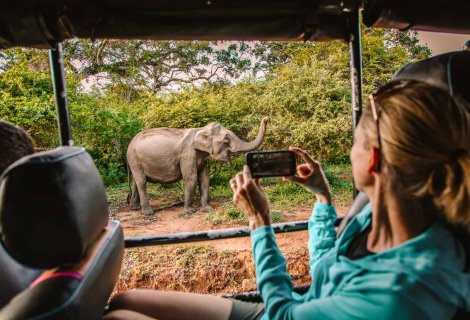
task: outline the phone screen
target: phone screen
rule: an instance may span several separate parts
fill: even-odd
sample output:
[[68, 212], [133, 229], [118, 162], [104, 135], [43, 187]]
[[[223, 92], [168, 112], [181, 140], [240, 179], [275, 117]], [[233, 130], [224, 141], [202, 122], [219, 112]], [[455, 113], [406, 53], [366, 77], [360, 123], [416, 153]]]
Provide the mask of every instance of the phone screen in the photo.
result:
[[296, 171], [296, 157], [294, 152], [290, 151], [259, 151], [257, 152], [250, 152], [246, 154], [247, 165], [249, 166], [252, 176], [253, 177], [288, 176], [294, 175]]

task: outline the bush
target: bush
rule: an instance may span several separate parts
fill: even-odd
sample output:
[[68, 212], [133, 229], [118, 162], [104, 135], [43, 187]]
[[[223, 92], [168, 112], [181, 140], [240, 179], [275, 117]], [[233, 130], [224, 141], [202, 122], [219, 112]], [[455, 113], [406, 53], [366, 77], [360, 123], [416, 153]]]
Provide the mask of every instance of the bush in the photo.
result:
[[71, 105], [70, 112], [72, 131], [75, 140], [75, 144], [85, 147], [94, 160], [106, 184], [114, 184], [122, 181], [127, 177], [126, 155], [127, 147], [132, 138], [142, 129], [143, 125], [137, 116], [119, 105], [119, 102], [113, 101], [109, 101], [105, 104], [102, 98], [95, 98], [85, 97]]
[[[69, 75], [67, 80], [69, 108], [72, 138], [76, 145], [85, 147], [94, 160], [106, 184], [122, 181], [126, 174], [126, 165], [125, 156], [128, 144], [134, 135], [142, 129], [143, 124], [124, 100], [111, 96], [106, 97], [82, 93], [76, 79]], [[49, 150], [60, 145], [53, 92], [46, 51], [13, 49], [4, 51], [4, 58], [10, 64], [6, 71], [0, 73], [0, 117], [24, 128], [30, 133], [34, 140], [38, 151]]]
[[[17, 56], [18, 61], [2, 72], [0, 72], [0, 118], [11, 122], [26, 129], [31, 135], [35, 141], [37, 150], [45, 150], [50, 148], [59, 144], [59, 140], [57, 132], [57, 124], [54, 99], [50, 77], [49, 73], [43, 71], [45, 65], [47, 68], [47, 56], [35, 55], [31, 57], [18, 49], [11, 50], [11, 54]], [[34, 68], [39, 68], [39, 70], [34, 70]]]
[[[139, 87], [133, 87], [118, 77], [101, 93], [87, 93], [79, 84], [81, 74], [72, 72], [67, 77], [72, 135], [76, 145], [83, 145], [92, 156], [106, 183], [110, 184], [122, 181], [126, 175], [125, 155], [128, 144], [134, 135], [144, 128], [165, 127], [191, 128], [204, 126], [210, 122], [217, 121], [245, 140], [251, 140], [257, 135], [260, 119], [267, 115], [271, 118], [261, 150], [285, 149], [292, 145], [302, 147], [316, 158], [331, 164], [343, 164], [349, 161], [348, 155], [352, 140], [348, 51], [346, 44], [335, 43], [265, 43], [257, 45], [270, 57], [264, 62], [271, 62], [262, 79], [248, 78], [236, 83], [207, 83], [202, 86], [194, 85], [183, 87], [180, 91], [153, 93]], [[27, 129], [34, 139], [38, 150], [47, 150], [59, 145], [54, 102], [46, 50], [9, 49], [0, 52], [0, 60], [2, 67], [0, 74], [0, 118], [10, 121]], [[365, 92], [387, 81], [398, 67], [412, 60], [426, 57], [430, 53], [428, 49], [417, 44], [418, 39], [410, 33], [365, 29], [363, 34], [364, 52], [364, 78]], [[65, 59], [67, 67], [73, 71], [72, 61], [70, 57]], [[223, 169], [225, 175], [231, 170]]]
[[285, 149], [292, 145], [303, 147], [317, 158], [334, 162], [348, 162], [348, 153], [351, 146], [351, 123], [349, 89], [347, 79], [343, 79], [341, 73], [332, 73], [321, 67], [321, 63], [312, 58], [309, 63], [281, 65], [276, 71], [275, 76], [263, 81], [249, 79], [231, 86], [223, 86], [210, 84], [200, 88], [187, 88], [182, 92], [170, 93], [157, 98], [147, 97], [148, 110], [142, 114], [142, 119], [146, 128], [157, 127], [201, 127], [212, 121], [219, 122], [236, 133], [241, 139], [252, 140], [257, 134], [261, 117], [268, 115], [271, 120], [261, 149]]

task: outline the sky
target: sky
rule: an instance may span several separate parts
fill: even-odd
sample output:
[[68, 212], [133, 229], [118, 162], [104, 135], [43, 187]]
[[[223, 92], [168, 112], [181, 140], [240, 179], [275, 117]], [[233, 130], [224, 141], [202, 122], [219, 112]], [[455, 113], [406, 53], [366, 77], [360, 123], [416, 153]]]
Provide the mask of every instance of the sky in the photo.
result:
[[426, 45], [431, 49], [434, 55], [444, 53], [450, 51], [454, 51], [461, 50], [466, 41], [470, 39], [470, 34], [465, 35], [459, 34], [440, 33], [432, 32], [427, 32], [421, 31], [418, 32], [421, 44]]

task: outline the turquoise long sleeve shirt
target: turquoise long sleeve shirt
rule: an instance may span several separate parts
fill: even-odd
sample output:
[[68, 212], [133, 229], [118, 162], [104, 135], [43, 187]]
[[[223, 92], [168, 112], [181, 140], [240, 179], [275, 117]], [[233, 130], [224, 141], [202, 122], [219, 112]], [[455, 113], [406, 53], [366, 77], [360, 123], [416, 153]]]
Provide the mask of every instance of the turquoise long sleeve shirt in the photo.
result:
[[348, 246], [352, 239], [371, 223], [371, 209], [368, 205], [349, 223], [341, 237], [337, 240], [334, 224], [337, 216], [334, 207], [321, 203], [316, 203], [309, 221], [309, 232], [310, 272], [312, 279], [312, 284], [308, 292], [303, 295], [294, 294], [292, 281], [286, 270], [286, 262], [275, 241], [274, 233], [272, 227], [261, 227], [251, 233], [256, 271], [257, 285], [265, 305], [265, 313], [262, 319], [387, 319], [451, 319], [458, 309], [470, 310], [470, 273], [465, 268], [465, 256], [460, 244], [442, 223], [437, 222], [420, 235], [394, 248], [356, 260], [348, 259], [345, 255]]

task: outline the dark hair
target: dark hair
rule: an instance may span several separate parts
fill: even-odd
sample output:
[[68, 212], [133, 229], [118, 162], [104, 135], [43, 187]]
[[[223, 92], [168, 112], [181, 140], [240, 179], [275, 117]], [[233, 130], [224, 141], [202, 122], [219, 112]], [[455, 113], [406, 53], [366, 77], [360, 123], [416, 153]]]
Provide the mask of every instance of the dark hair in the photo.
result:
[[8, 122], [0, 120], [0, 174], [2, 174], [7, 167], [17, 160], [21, 158], [26, 155], [34, 153], [34, 144], [32, 139], [28, 133], [23, 129]]

